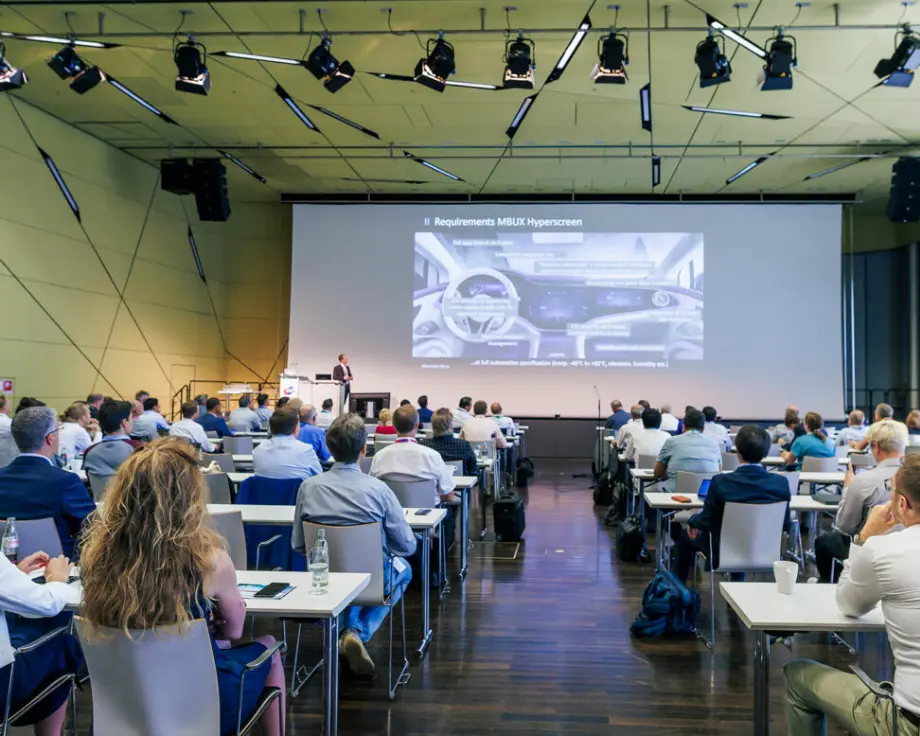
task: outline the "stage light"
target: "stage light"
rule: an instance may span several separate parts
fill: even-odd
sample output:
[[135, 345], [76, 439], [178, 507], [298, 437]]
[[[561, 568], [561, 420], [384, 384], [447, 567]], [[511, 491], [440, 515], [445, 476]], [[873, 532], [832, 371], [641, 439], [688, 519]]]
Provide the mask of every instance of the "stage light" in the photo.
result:
[[320, 133], [319, 129], [290, 96], [280, 85], [276, 85], [275, 92], [301, 121], [305, 125], [310, 129]]
[[774, 120], [790, 119], [790, 117], [786, 116], [744, 111], [683, 105], [684, 109], [705, 114], [715, 114], [750, 118]]
[[652, 156], [652, 178], [653, 188], [658, 186], [661, 181], [661, 159], [657, 156]]
[[505, 66], [503, 84], [503, 88], [534, 89], [535, 51], [535, 45], [533, 41], [524, 37], [521, 32], [515, 41], [506, 41], [504, 58]]
[[905, 24], [902, 29], [896, 36], [896, 49], [890, 58], [880, 60], [874, 70], [875, 75], [881, 79], [886, 86], [903, 87], [909, 87], [913, 80], [915, 72], [920, 65], [920, 37], [912, 31], [911, 27]]
[[710, 32], [709, 36], [698, 44], [695, 53], [695, 62], [699, 70], [700, 87], [705, 88], [731, 81], [731, 65], [718, 41]]
[[438, 173], [455, 181], [462, 182], [465, 180], [429, 162], [406, 151], [403, 151], [404, 156]]
[[339, 62], [330, 51], [332, 40], [327, 34], [322, 40], [319, 46], [311, 53], [306, 62], [306, 66], [316, 78], [323, 81], [323, 85], [328, 91], [335, 93], [351, 81], [355, 73], [353, 65], [347, 61]]
[[783, 90], [792, 89], [793, 85], [792, 69], [797, 66], [795, 38], [784, 36], [780, 28], [776, 35], [768, 41], [769, 51], [766, 57], [766, 63], [763, 70], [764, 79], [761, 87], [762, 91]]
[[766, 50], [749, 40], [744, 36], [727, 27], [726, 25], [716, 19], [712, 16], [707, 14], [707, 24], [711, 29], [719, 31], [722, 35], [738, 44], [760, 58], [766, 58], [767, 54]]
[[628, 37], [623, 34], [613, 32], [598, 41], [598, 64], [592, 76], [593, 80], [596, 84], [626, 84], [628, 79], [625, 67], [629, 64], [628, 47]]
[[137, 94], [124, 85], [110, 76], [107, 80], [111, 86], [153, 114], [170, 124], [177, 124], [174, 120]]
[[762, 156], [733, 175], [726, 180], [726, 185], [729, 185], [744, 176], [767, 160], [769, 156]]
[[442, 93], [446, 86], [447, 78], [455, 72], [455, 58], [453, 46], [443, 39], [443, 34], [439, 34], [438, 39], [429, 39], [426, 46], [427, 57], [418, 61], [415, 70], [415, 81], [429, 88]]
[[76, 52], [72, 44], [68, 44], [54, 55], [48, 62], [48, 66], [62, 79], [72, 79], [70, 87], [79, 94], [83, 94], [106, 80], [105, 74], [97, 67], [87, 64]]
[[506, 131], [506, 135], [509, 139], [513, 139], [526, 116], [536, 99], [539, 93], [529, 96], [524, 99], [514, 117], [510, 126]]
[[303, 66], [304, 62], [300, 60], [296, 59], [260, 55], [254, 54], [226, 51], [212, 52], [212, 56], [217, 56], [272, 63], [284, 64], [298, 66]]
[[588, 33], [592, 26], [589, 15], [585, 16], [557, 63], [549, 75], [546, 81], [547, 84], [558, 80], [562, 76], [563, 72]]
[[174, 59], [177, 69], [177, 76], [175, 82], [175, 90], [202, 95], [207, 95], [211, 86], [210, 74], [207, 68], [207, 50], [203, 45], [194, 41], [193, 37], [189, 35], [188, 40], [176, 45], [174, 49]]
[[28, 78], [24, 70], [20, 68], [14, 67], [6, 60], [5, 55], [6, 48], [4, 43], [0, 42], [0, 92], [7, 92], [20, 88], [28, 82]]
[[652, 128], [651, 96], [650, 83], [648, 83], [640, 89], [640, 102], [641, 122], [642, 126], [646, 131], [651, 132]]

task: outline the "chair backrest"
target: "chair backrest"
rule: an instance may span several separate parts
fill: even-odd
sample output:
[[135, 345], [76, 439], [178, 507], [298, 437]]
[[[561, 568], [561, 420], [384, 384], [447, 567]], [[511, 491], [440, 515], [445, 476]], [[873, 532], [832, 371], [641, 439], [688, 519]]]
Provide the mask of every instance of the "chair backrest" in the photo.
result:
[[104, 501], [105, 492], [108, 484], [115, 476], [101, 476], [87, 471], [87, 477], [89, 481], [93, 498], [96, 503], [100, 503]]
[[211, 527], [227, 541], [229, 554], [236, 570], [248, 570], [248, 560], [244, 527], [242, 519], [242, 511], [229, 511], [210, 514]]
[[209, 430], [205, 432], [206, 437], [210, 439], [219, 439], [219, 435], [217, 431], [211, 430]]
[[278, 479], [255, 475], [246, 478], [240, 485], [235, 504], [242, 504], [279, 505], [295, 506], [299, 489], [304, 481], [299, 478], [292, 478]]
[[223, 438], [223, 452], [231, 455], [236, 454], [251, 455], [254, 447], [252, 437], [247, 436], [236, 437], [228, 436]]
[[657, 456], [653, 455], [640, 455], [642, 454], [636, 456], [636, 469], [644, 469], [653, 470], [657, 461]]
[[910, 444], [905, 449], [905, 454], [920, 454], [920, 445]]
[[437, 483], [434, 479], [400, 480], [383, 477], [381, 480], [393, 491], [403, 508], [434, 508], [437, 494]]
[[371, 580], [367, 588], [354, 600], [355, 605], [380, 606], [385, 598], [384, 575], [384, 563], [380, 522], [347, 526], [330, 526], [303, 521], [305, 548], [309, 552], [315, 543], [319, 529], [324, 529], [329, 551], [329, 571], [340, 573], [370, 573]]
[[725, 504], [719, 547], [719, 565], [717, 569], [721, 571], [751, 571], [772, 570], [773, 563], [782, 559], [781, 553], [783, 526], [785, 521], [787, 502], [781, 502], [766, 504], [748, 504], [729, 502]]
[[836, 455], [829, 457], [817, 457], [807, 456], [803, 458], [802, 469], [803, 472], [836, 472], [838, 469], [838, 459]]
[[368, 457], [366, 456], [359, 459], [359, 466], [362, 472], [368, 474], [373, 461], [373, 457]]
[[699, 492], [703, 480], [710, 479], [714, 477], [717, 473], [696, 473], [685, 471], [678, 471], [675, 486], [675, 493], [680, 495], [695, 494]]
[[231, 486], [229, 478], [225, 472], [219, 473], [210, 473], [204, 474], [204, 478], [209, 491], [210, 502], [218, 504], [230, 504], [232, 500]]
[[805, 495], [810, 495], [808, 485], [810, 484], [800, 485], [800, 475], [799, 471], [792, 471], [788, 472], [784, 471], [777, 471], [775, 474], [786, 478], [789, 484], [790, 492], [791, 495], [797, 495], [801, 493]]
[[722, 470], [727, 472], [732, 471], [738, 468], [740, 463], [738, 456], [734, 453], [729, 453], [723, 452], [721, 456], [722, 458]]
[[772, 443], [768, 451], [767, 457], [779, 457], [781, 454], [781, 446], [777, 443]]
[[215, 734], [220, 732], [220, 713], [217, 674], [206, 621], [199, 618], [181, 626], [162, 627], [156, 631], [132, 631], [130, 637], [121, 629], [101, 627], [97, 630], [77, 615], [74, 620], [82, 646], [92, 684], [93, 730], [98, 734], [118, 734], [122, 736], [141, 736]]
[[850, 453], [850, 449], [848, 444], [840, 446], [836, 446], [835, 451], [838, 459], [847, 459]]
[[[35, 552], [42, 551], [53, 557], [62, 554], [62, 546], [55, 520], [50, 517], [30, 520], [16, 518], [16, 526], [20, 540], [19, 555], [21, 559]], [[0, 538], [6, 532], [6, 518], [0, 521]]]
[[378, 434], [380, 433], [374, 435], [374, 444], [375, 452], [394, 443], [398, 439], [398, 435], [394, 434]]
[[200, 463], [201, 465], [207, 467], [212, 461], [216, 463], [221, 471], [225, 473], [235, 472], [236, 470], [231, 454], [224, 453], [220, 454], [203, 454]]
[[454, 467], [453, 476], [455, 477], [463, 475], [463, 460], [455, 460], [453, 461], [445, 461], [445, 465], [450, 467]]
[[869, 453], [855, 453], [849, 458], [855, 472], [856, 469], [864, 469], [862, 470], [873, 468], [876, 466], [876, 459]]
[[471, 442], [474, 452], [478, 458], [483, 458], [489, 460], [493, 460], [495, 457], [496, 447], [495, 442], [491, 440], [480, 442]]

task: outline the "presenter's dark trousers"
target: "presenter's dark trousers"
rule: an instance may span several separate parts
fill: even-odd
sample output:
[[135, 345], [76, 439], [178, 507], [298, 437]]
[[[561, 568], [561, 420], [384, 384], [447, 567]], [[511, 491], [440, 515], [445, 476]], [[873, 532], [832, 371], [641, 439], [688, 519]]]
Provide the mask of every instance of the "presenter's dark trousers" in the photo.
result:
[[834, 579], [838, 578], [842, 569], [840, 565], [836, 564], [836, 571], [834, 571], [835, 564], [833, 560], [837, 559], [842, 561], [848, 559], [851, 541], [849, 537], [836, 529], [826, 534], [819, 536], [815, 541], [815, 550], [816, 564], [821, 582], [831, 582], [832, 572], [835, 572]]

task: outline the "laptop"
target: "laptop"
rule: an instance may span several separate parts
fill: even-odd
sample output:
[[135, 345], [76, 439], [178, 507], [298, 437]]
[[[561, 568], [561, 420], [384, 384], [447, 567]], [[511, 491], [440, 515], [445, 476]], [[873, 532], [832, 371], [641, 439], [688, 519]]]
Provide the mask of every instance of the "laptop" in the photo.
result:
[[701, 484], [698, 495], [701, 500], [704, 500], [708, 494], [709, 487], [712, 479], [704, 479]]

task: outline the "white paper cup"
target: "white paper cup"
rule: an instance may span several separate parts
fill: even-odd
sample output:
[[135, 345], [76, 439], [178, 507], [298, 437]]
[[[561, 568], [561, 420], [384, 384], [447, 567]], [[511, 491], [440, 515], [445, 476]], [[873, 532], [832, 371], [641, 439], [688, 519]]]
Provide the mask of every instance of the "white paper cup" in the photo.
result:
[[777, 584], [778, 592], [785, 595], [791, 595], [797, 579], [798, 573], [798, 566], [796, 562], [782, 561], [776, 561], [773, 565], [775, 579]]

